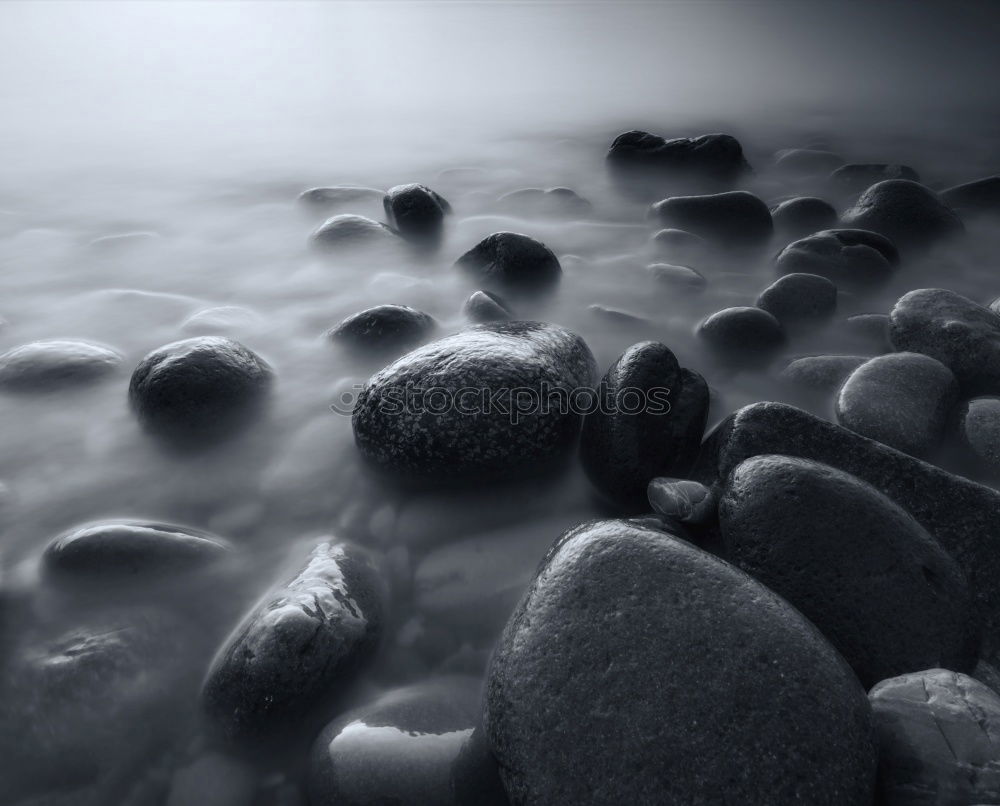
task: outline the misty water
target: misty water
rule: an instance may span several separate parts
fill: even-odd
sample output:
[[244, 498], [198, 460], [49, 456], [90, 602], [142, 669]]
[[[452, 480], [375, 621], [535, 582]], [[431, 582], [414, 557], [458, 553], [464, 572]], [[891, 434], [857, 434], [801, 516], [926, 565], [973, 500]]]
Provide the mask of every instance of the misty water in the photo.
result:
[[[774, 152], [821, 142], [850, 162], [899, 162], [915, 167], [928, 187], [941, 188], [996, 173], [1000, 128], [992, 80], [998, 60], [976, 5], [943, 12], [929, 5], [789, 3], [565, 4], [7, 4], [0, 12], [0, 98], [4, 106], [0, 175], [0, 352], [40, 339], [78, 338], [110, 346], [126, 357], [118, 372], [95, 383], [42, 393], [0, 394], [0, 604], [5, 654], [26, 653], [68, 630], [129, 615], [171, 619], [169, 654], [184, 667], [178, 706], [156, 718], [176, 723], [171, 752], [129, 755], [148, 729], [141, 708], [101, 727], [99, 770], [122, 769], [118, 794], [159, 764], [163, 778], [197, 744], [196, 687], [219, 642], [310, 538], [328, 533], [369, 547], [383, 558], [394, 601], [383, 649], [351, 701], [446, 670], [474, 674], [482, 668], [500, 626], [550, 543], [569, 526], [609, 513], [575, 466], [543, 482], [433, 492], [398, 489], [362, 467], [348, 416], [335, 412], [386, 360], [355, 356], [324, 337], [345, 316], [380, 303], [406, 304], [434, 316], [441, 336], [468, 326], [460, 309], [475, 285], [451, 264], [492, 231], [511, 230], [539, 238], [559, 256], [565, 276], [553, 297], [520, 305], [517, 315], [560, 324], [584, 337], [603, 371], [626, 347], [646, 339], [661, 341], [713, 388], [710, 425], [750, 401], [787, 400], [829, 418], [832, 402], [800, 398], [774, 377], [788, 357], [824, 353], [873, 354], [878, 348], [840, 327], [850, 313], [887, 313], [902, 292], [926, 286], [950, 288], [984, 304], [1000, 295], [996, 223], [973, 222], [964, 241], [908, 262], [887, 286], [860, 297], [841, 292], [837, 315], [825, 328], [793, 337], [771, 371], [718, 365], [693, 334], [699, 320], [724, 307], [750, 304], [776, 278], [771, 258], [787, 242], [778, 237], [759, 253], [719, 256], [697, 267], [709, 281], [703, 290], [684, 291], [657, 282], [644, 267], [658, 261], [644, 204], [619, 195], [603, 162], [613, 136], [634, 127], [672, 138], [722, 130], [739, 138], [754, 172], [741, 185], [770, 203], [792, 195], [819, 195], [844, 208], [821, 179], [798, 180], [773, 169]], [[144, 434], [127, 404], [129, 373], [150, 349], [201, 333], [232, 336], [262, 355], [277, 372], [272, 403], [264, 418], [232, 441], [195, 454], [171, 452]], [[85, 523], [125, 518], [183, 524], [227, 538], [239, 551], [212, 572], [142, 590], [62, 589], [39, 574], [39, 554], [54, 537]], [[309, 187], [354, 184], [382, 190], [406, 182], [424, 182], [452, 203], [444, 240], [434, 253], [367, 250], [337, 258], [310, 250], [309, 235], [329, 215], [344, 212], [384, 219], [378, 199], [318, 211], [296, 200]], [[506, 211], [496, 200], [513, 189], [569, 187], [593, 204], [589, 214], [563, 219]], [[61, 739], [43, 745], [69, 756], [87, 744], [94, 718], [42, 704], [38, 715]], [[131, 680], [155, 692], [156, 675]], [[636, 318], [602, 316], [595, 304]]]

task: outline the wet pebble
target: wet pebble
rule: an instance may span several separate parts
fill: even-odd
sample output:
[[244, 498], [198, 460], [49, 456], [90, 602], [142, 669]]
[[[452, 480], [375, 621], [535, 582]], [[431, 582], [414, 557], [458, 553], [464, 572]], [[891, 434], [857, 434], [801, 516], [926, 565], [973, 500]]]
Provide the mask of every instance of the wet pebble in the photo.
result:
[[875, 231], [887, 237], [900, 249], [914, 251], [923, 249], [963, 233], [964, 227], [959, 217], [934, 191], [914, 181], [899, 179], [879, 182], [866, 190], [851, 209], [842, 214], [842, 222], [845, 227]]
[[793, 327], [808, 324], [816, 324], [830, 318], [835, 313], [837, 302], [837, 287], [827, 278], [812, 274], [792, 273], [779, 278], [760, 294], [756, 302], [757, 306], [773, 315], [784, 328]]
[[500, 197], [497, 202], [497, 207], [502, 211], [515, 215], [531, 217], [570, 218], [587, 216], [592, 210], [592, 204], [569, 188], [558, 187], [549, 189], [533, 188], [526, 188], [510, 192]]
[[328, 332], [327, 336], [332, 341], [357, 350], [378, 351], [399, 350], [411, 348], [430, 337], [437, 327], [435, 320], [426, 313], [407, 306], [386, 304], [373, 307], [349, 316]]
[[510, 232], [497, 232], [489, 236], [459, 258], [455, 265], [467, 275], [489, 288], [514, 292], [538, 291], [550, 288], [560, 280], [562, 272], [558, 259], [552, 251], [542, 243], [526, 235]]
[[854, 370], [869, 360], [869, 357], [846, 355], [818, 355], [798, 358], [791, 361], [782, 369], [779, 375], [780, 379], [790, 383], [804, 390], [821, 393], [831, 393], [837, 391]]
[[704, 289], [707, 285], [707, 280], [702, 274], [690, 267], [663, 263], [653, 263], [646, 267], [649, 274], [658, 284], [662, 284], [671, 288], [687, 291], [698, 291]]
[[816, 197], [796, 197], [782, 202], [771, 209], [771, 214], [776, 232], [783, 237], [793, 239], [836, 226], [838, 219], [837, 211], [828, 202]]
[[772, 314], [757, 307], [732, 307], [714, 313], [699, 324], [697, 334], [718, 354], [725, 359], [749, 366], [758, 366], [766, 363], [785, 345], [785, 335], [781, 325]]
[[504, 321], [514, 318], [506, 303], [498, 294], [483, 290], [477, 290], [465, 302], [463, 306], [463, 313], [472, 323], [486, 323], [496, 321]]
[[695, 234], [710, 242], [729, 247], [738, 247], [761, 244], [772, 237], [773, 225], [770, 210], [759, 198], [746, 191], [731, 191], [717, 194], [693, 196], [676, 196], [664, 199], [653, 204], [650, 210], [650, 217], [664, 227], [681, 229]]
[[312, 235], [312, 244], [319, 249], [335, 251], [377, 245], [390, 245], [397, 242], [398, 236], [384, 224], [363, 216], [352, 214], [340, 214], [325, 221]]
[[710, 253], [712, 247], [704, 238], [684, 230], [673, 228], [666, 228], [657, 231], [650, 237], [650, 245], [655, 254], [669, 260], [675, 260], [685, 263], [693, 263], [697, 265], [704, 261]]
[[383, 201], [386, 218], [389, 224], [406, 239], [417, 243], [435, 245], [440, 241], [443, 233], [445, 216], [451, 213], [451, 205], [436, 192], [421, 184], [407, 184], [393, 187], [386, 192]]
[[782, 173], [798, 177], [806, 177], [825, 176], [844, 163], [843, 158], [831, 151], [805, 148], [794, 148], [780, 151], [775, 155], [775, 168]]
[[41, 392], [92, 383], [115, 372], [124, 358], [117, 352], [105, 346], [77, 340], [50, 340], [35, 342], [16, 347], [0, 355], [0, 389], [22, 392]]
[[899, 262], [899, 256], [891, 241], [877, 233], [860, 230], [835, 229], [822, 231], [789, 244], [775, 257], [775, 265], [779, 274], [802, 273], [816, 274], [825, 277], [841, 288], [862, 291], [884, 284], [891, 278]]
[[383, 191], [368, 187], [349, 185], [339, 185], [335, 186], [312, 188], [302, 192], [297, 199], [301, 204], [318, 209], [325, 210], [354, 203], [373, 202], [381, 203], [385, 193]]

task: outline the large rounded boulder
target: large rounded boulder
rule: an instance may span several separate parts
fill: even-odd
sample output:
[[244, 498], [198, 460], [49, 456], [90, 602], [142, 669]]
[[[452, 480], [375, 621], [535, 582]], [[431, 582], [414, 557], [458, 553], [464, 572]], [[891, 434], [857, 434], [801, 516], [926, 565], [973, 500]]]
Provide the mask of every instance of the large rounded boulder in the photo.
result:
[[512, 232], [498, 232], [490, 235], [460, 257], [454, 264], [467, 275], [488, 289], [517, 293], [534, 292], [550, 289], [559, 282], [562, 272], [558, 259], [552, 251], [542, 243], [526, 235]]
[[863, 690], [845, 663], [809, 622], [783, 600], [739, 570], [666, 533], [619, 520], [585, 524], [567, 532], [552, 547], [497, 643], [488, 673], [484, 726], [511, 804], [610, 804], [721, 803], [779, 806], [795, 804], [868, 806], [872, 801], [876, 760], [870, 710]]
[[404, 356], [372, 377], [360, 394], [353, 413], [354, 438], [361, 453], [378, 468], [400, 478], [417, 482], [472, 482], [486, 478], [514, 477], [542, 470], [567, 455], [578, 437], [581, 421], [578, 408], [567, 404], [575, 391], [592, 388], [596, 371], [594, 359], [584, 340], [559, 326], [533, 322], [505, 322], [481, 325], [424, 346]]
[[906, 250], [920, 250], [965, 231], [960, 217], [933, 191], [914, 180], [896, 179], [879, 182], [866, 190], [851, 209], [844, 213], [842, 220], [843, 226], [875, 231], [889, 238], [900, 248]]
[[773, 224], [770, 210], [764, 202], [756, 196], [746, 191], [731, 191], [716, 194], [689, 196], [676, 196], [664, 199], [653, 204], [648, 215], [663, 227], [685, 230], [699, 236], [710, 242], [727, 247], [742, 247], [766, 242], [773, 235]]
[[739, 464], [726, 482], [719, 506], [719, 522], [728, 558], [794, 605], [822, 631], [850, 664], [866, 687], [891, 676], [934, 666], [968, 669], [974, 664], [979, 644], [967, 580], [954, 560], [909, 514], [868, 484], [835, 468], [805, 459], [763, 454]]

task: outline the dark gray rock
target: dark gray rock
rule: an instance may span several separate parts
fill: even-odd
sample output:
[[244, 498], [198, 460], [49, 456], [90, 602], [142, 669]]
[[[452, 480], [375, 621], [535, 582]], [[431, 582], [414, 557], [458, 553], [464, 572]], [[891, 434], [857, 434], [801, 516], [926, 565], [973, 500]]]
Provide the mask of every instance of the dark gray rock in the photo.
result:
[[651, 236], [650, 241], [653, 252], [657, 255], [667, 259], [698, 264], [704, 260], [711, 252], [711, 246], [704, 238], [684, 230], [673, 228], [666, 228], [657, 231]]
[[475, 323], [485, 323], [512, 319], [513, 315], [506, 303], [498, 294], [483, 290], [477, 290], [467, 299], [463, 306], [463, 312], [469, 320]]
[[255, 353], [238, 342], [223, 337], [196, 337], [166, 345], [148, 354], [138, 365], [132, 375], [129, 388], [129, 401], [144, 428], [179, 445], [195, 446], [212, 442], [231, 435], [245, 425], [265, 404], [273, 379], [273, 373], [269, 365]]
[[845, 162], [843, 158], [836, 154], [826, 150], [803, 148], [795, 148], [779, 151], [775, 156], [775, 167], [778, 171], [792, 176], [801, 177], [824, 176]]
[[943, 240], [957, 236], [964, 232], [964, 225], [952, 209], [935, 193], [925, 186], [910, 180], [899, 179], [880, 182], [867, 189], [859, 198], [853, 207], [842, 215], [843, 226], [874, 231], [886, 236], [899, 248], [905, 250], [921, 250]]
[[787, 238], [799, 238], [815, 232], [835, 227], [838, 221], [838, 214], [834, 207], [827, 202], [817, 197], [796, 197], [782, 202], [771, 209], [772, 218], [776, 232]]
[[[663, 344], [649, 341], [634, 345], [624, 352], [608, 370], [598, 387], [599, 410], [589, 413], [584, 419], [580, 454], [583, 467], [592, 484], [606, 497], [625, 509], [645, 510], [647, 485], [654, 476], [684, 475], [695, 458], [704, 431], [708, 410], [708, 390], [702, 379], [689, 371], [682, 372], [673, 353]], [[673, 401], [678, 401], [678, 411], [673, 410]]]
[[74, 578], [82, 582], [117, 580], [145, 581], [158, 575], [190, 572], [206, 566], [226, 555], [231, 549], [230, 544], [218, 537], [182, 526], [140, 521], [115, 521], [84, 526], [59, 537], [47, 546], [43, 555], [45, 570], [62, 578]]
[[837, 300], [837, 287], [827, 278], [812, 274], [792, 273], [781, 277], [762, 292], [757, 298], [756, 305], [774, 316], [784, 328], [810, 324], [815, 324], [830, 318], [836, 310]]
[[451, 212], [451, 205], [436, 192], [421, 184], [407, 184], [393, 187], [388, 190], [383, 199], [383, 205], [388, 223], [401, 235], [408, 240], [418, 243], [436, 245], [442, 237], [445, 216]]
[[989, 644], [982, 655], [987, 658], [996, 648], [994, 637], [1000, 625], [1000, 492], [950, 473], [788, 405], [776, 403], [759, 403], [742, 408], [722, 422], [707, 436], [691, 477], [708, 485], [717, 484], [745, 459], [762, 454], [781, 454], [819, 461], [864, 480], [908, 512], [958, 561], [977, 599], [979, 614], [984, 624], [983, 637]]
[[349, 214], [341, 214], [329, 218], [311, 236], [313, 246], [322, 251], [346, 251], [373, 246], [391, 246], [399, 243], [399, 237], [387, 226], [364, 216]]
[[889, 339], [889, 318], [887, 314], [873, 313], [865, 313], [848, 316], [843, 323], [843, 330], [856, 340], [869, 343], [873, 352], [887, 352], [893, 349]]
[[822, 393], [836, 392], [853, 371], [869, 360], [869, 357], [845, 355], [819, 355], [798, 358], [788, 363], [779, 374], [779, 378], [804, 390]]
[[724, 134], [708, 134], [693, 138], [678, 138], [669, 140], [643, 131], [634, 130], [622, 134], [615, 138], [606, 157], [607, 166], [621, 191], [649, 200], [677, 187], [705, 181], [728, 187], [749, 171], [750, 167], [744, 157], [742, 148], [737, 138]]
[[500, 778], [497, 763], [490, 750], [488, 741], [481, 725], [477, 725], [472, 734], [465, 742], [453, 767], [452, 782], [457, 806], [508, 806], [509, 801]]
[[841, 426], [917, 457], [927, 459], [935, 453], [941, 442], [959, 394], [959, 386], [952, 372], [939, 361], [922, 354], [904, 352], [879, 356], [871, 359], [854, 371], [841, 388], [836, 405], [836, 416]]
[[654, 203], [650, 209], [650, 217], [664, 227], [680, 229], [693, 233], [710, 242], [729, 247], [740, 247], [758, 245], [769, 240], [774, 232], [770, 211], [762, 200], [747, 191], [730, 191], [716, 194], [689, 196], [674, 196]]
[[696, 481], [662, 477], [653, 479], [648, 483], [647, 494], [649, 504], [656, 513], [671, 521], [698, 526], [705, 526], [715, 518], [717, 510], [717, 498], [712, 490]]
[[956, 434], [960, 446], [980, 471], [992, 476], [1000, 475], [1000, 397], [979, 397], [964, 402], [957, 411], [955, 419], [957, 423]]
[[848, 661], [866, 688], [887, 677], [939, 665], [968, 671], [976, 662], [979, 632], [971, 615], [971, 599], [965, 579], [957, 564], [909, 514], [862, 480], [825, 465], [789, 456], [756, 456], [738, 465], [726, 482], [719, 503], [719, 523], [728, 559], [787, 600], [816, 625]]
[[993, 176], [983, 179], [955, 186], [942, 191], [940, 195], [944, 202], [964, 214], [969, 213], [994, 213], [1000, 210], [1000, 176]]
[[344, 806], [367, 806], [392, 803], [396, 806], [459, 806], [452, 784], [453, 768], [480, 717], [480, 682], [478, 678], [446, 677], [389, 691], [370, 704], [347, 712], [325, 727], [314, 743], [308, 762], [308, 789], [311, 803]]
[[91, 383], [115, 372], [122, 362], [122, 356], [112, 349], [99, 345], [77, 340], [50, 340], [30, 343], [16, 347], [0, 355], [0, 389], [7, 391], [28, 392], [48, 391]]
[[889, 339], [896, 350], [922, 353], [936, 359], [952, 370], [966, 396], [1000, 393], [1000, 315], [952, 291], [940, 289], [917, 289], [902, 296], [889, 314]]
[[589, 214], [592, 209], [591, 203], [570, 189], [563, 186], [549, 189], [527, 188], [518, 190], [505, 194], [498, 199], [497, 206], [502, 211], [518, 216], [553, 218], [577, 218]]
[[263, 597], [222, 645], [212, 663], [201, 691], [201, 704], [211, 726], [230, 742], [248, 746], [276, 745], [307, 735], [314, 719], [322, 719], [323, 708], [349, 684], [377, 647], [384, 620], [382, 583], [369, 555], [358, 547], [324, 540], [316, 545], [291, 579], [283, 582]]
[[410, 348], [429, 338], [437, 326], [435, 320], [426, 313], [407, 306], [393, 305], [379, 305], [354, 314], [345, 319], [327, 334], [329, 339], [355, 349], [380, 352]]
[[779, 274], [802, 273], [816, 274], [825, 277], [841, 288], [861, 291], [884, 284], [893, 275], [899, 260], [898, 253], [890, 241], [877, 233], [860, 230], [835, 229], [822, 231], [789, 244], [775, 257], [775, 265]]
[[488, 674], [484, 726], [512, 804], [660, 804], [664, 803], [871, 804], [876, 760], [868, 703], [852, 672], [812, 625], [783, 600], [735, 568], [666, 533], [621, 521], [586, 523], [567, 532], [552, 547], [496, 646]]
[[[459, 481], [472, 482], [485, 478], [516, 477], [532, 471], [540, 472], [567, 455], [578, 435], [581, 417], [572, 411], [559, 411], [559, 405], [539, 406], [544, 383], [552, 394], [566, 398], [572, 390], [592, 386], [596, 370], [592, 354], [581, 338], [561, 328], [543, 323], [513, 322], [481, 325], [432, 343], [402, 357], [371, 378], [359, 396], [353, 415], [354, 434], [361, 453], [378, 468], [405, 479], [429, 482]], [[515, 400], [514, 390], [530, 390]]]
[[771, 313], [755, 307], [733, 307], [716, 312], [699, 324], [697, 333], [714, 351], [727, 360], [752, 366], [759, 366], [768, 363], [785, 344], [785, 335], [780, 323]]
[[510, 232], [497, 232], [489, 236], [459, 258], [454, 265], [488, 288], [515, 292], [536, 291], [550, 288], [559, 282], [562, 272], [558, 259], [548, 247], [526, 235]]
[[874, 163], [850, 163], [841, 166], [830, 174], [830, 183], [833, 188], [847, 194], [859, 194], [871, 186], [881, 181], [899, 179], [920, 182], [920, 177], [912, 167], [900, 164]]
[[662, 284], [671, 288], [686, 291], [698, 291], [706, 288], [707, 280], [703, 275], [691, 267], [662, 263], [654, 263], [647, 266], [647, 270], [651, 276], [658, 284]]
[[1000, 802], [1000, 697], [983, 684], [963, 674], [943, 669], [931, 669], [883, 681], [870, 692], [879, 745], [879, 793], [883, 803], [893, 806], [960, 806], [966, 804], [988, 804]]

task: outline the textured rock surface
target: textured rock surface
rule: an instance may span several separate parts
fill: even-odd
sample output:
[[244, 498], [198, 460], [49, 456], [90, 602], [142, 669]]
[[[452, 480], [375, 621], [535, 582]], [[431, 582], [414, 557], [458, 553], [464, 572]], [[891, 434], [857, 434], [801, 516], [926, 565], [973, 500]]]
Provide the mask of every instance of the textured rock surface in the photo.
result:
[[512, 804], [649, 804], [668, 803], [869, 804], [874, 784], [875, 756], [870, 715], [864, 693], [843, 660], [799, 613], [743, 573], [665, 533], [617, 520], [580, 525], [557, 540], [503, 633], [490, 664], [484, 725]]
[[951, 208], [944, 203], [938, 195], [923, 185], [910, 180], [900, 179], [880, 182], [867, 189], [859, 198], [855, 205], [842, 216], [842, 221], [845, 226], [875, 231], [888, 237], [898, 247], [905, 250], [916, 250], [928, 247], [942, 240], [961, 234], [965, 230], [962, 222]]
[[775, 265], [779, 274], [808, 273], [825, 277], [841, 288], [863, 290], [881, 285], [888, 281], [894, 272], [899, 260], [895, 247], [888, 239], [878, 234], [861, 230], [847, 230], [840, 229], [822, 231], [789, 244], [775, 257]]
[[354, 314], [346, 318], [327, 334], [331, 340], [358, 349], [382, 351], [412, 347], [429, 337], [436, 328], [436, 321], [426, 313], [407, 306], [391, 305], [379, 305]]
[[1000, 176], [993, 176], [956, 186], [943, 190], [940, 195], [944, 202], [963, 213], [978, 213], [997, 212], [1000, 208]]
[[836, 309], [837, 301], [837, 287], [828, 279], [819, 275], [795, 273], [783, 276], [769, 286], [759, 295], [756, 303], [758, 307], [773, 315], [785, 327], [792, 327], [809, 323], [817, 323], [832, 316]]
[[971, 600], [965, 579], [952, 557], [908, 514], [865, 482], [828, 466], [800, 458], [766, 455], [751, 458], [737, 466], [727, 481], [719, 503], [719, 520], [727, 558], [784, 598], [814, 623], [849, 662], [866, 688], [887, 677], [938, 665], [968, 671], [975, 663], [979, 636], [970, 612]]
[[383, 199], [383, 205], [387, 221], [404, 238], [415, 242], [436, 244], [440, 240], [443, 231], [445, 216], [451, 212], [451, 205], [436, 192], [421, 184], [407, 184], [393, 187], [388, 190]]
[[455, 265], [477, 281], [489, 288], [514, 292], [535, 291], [549, 288], [559, 282], [562, 272], [559, 262], [554, 253], [542, 243], [526, 235], [510, 232], [497, 232], [489, 236], [459, 258]]
[[88, 342], [71, 340], [51, 340], [30, 343], [12, 349], [0, 355], [0, 389], [15, 391], [44, 391], [89, 383], [115, 372], [122, 362], [122, 356], [109, 348]]
[[800, 388], [817, 392], [836, 392], [853, 371], [870, 359], [863, 356], [837, 355], [804, 356], [789, 362], [780, 373], [780, 378]]
[[751, 193], [744, 191], [731, 191], [716, 194], [689, 196], [675, 196], [653, 203], [649, 215], [664, 227], [684, 230], [695, 234], [711, 242], [730, 247], [756, 245], [767, 241], [773, 233], [773, 224], [770, 211], [765, 203]]

